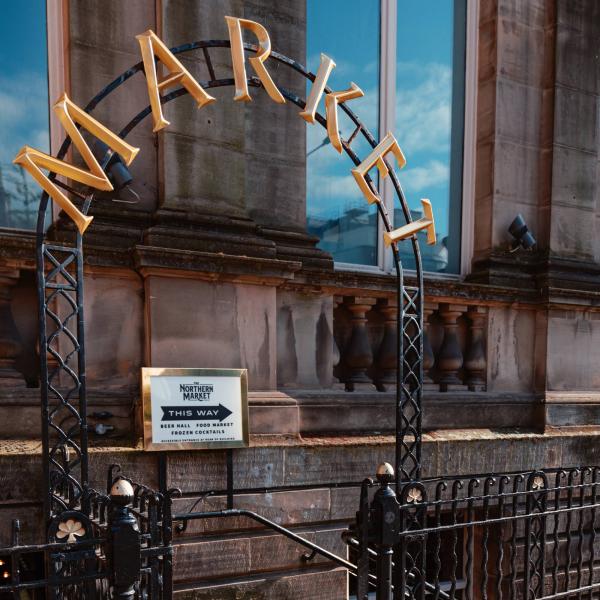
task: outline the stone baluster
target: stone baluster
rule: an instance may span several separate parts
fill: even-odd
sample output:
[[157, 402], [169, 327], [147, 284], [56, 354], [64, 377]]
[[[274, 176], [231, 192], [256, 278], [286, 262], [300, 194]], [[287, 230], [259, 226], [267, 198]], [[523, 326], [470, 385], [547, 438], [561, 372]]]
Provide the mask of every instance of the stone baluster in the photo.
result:
[[458, 335], [458, 319], [466, 310], [466, 306], [443, 303], [440, 306], [439, 313], [443, 321], [444, 338], [437, 359], [437, 363], [440, 374], [440, 391], [445, 392], [464, 388], [458, 374], [463, 365], [463, 356]]
[[430, 374], [430, 370], [435, 366], [435, 358], [430, 339], [430, 318], [437, 309], [438, 307], [437, 303], [426, 302], [424, 305], [423, 314], [423, 384], [429, 388], [431, 388], [434, 384]]
[[346, 391], [354, 391], [356, 384], [363, 384], [372, 383], [367, 373], [373, 362], [373, 354], [367, 328], [367, 314], [375, 304], [375, 299], [362, 297], [347, 297], [344, 301], [345, 308], [351, 313], [351, 332], [349, 340], [344, 349], [342, 359], [347, 371], [344, 380]]
[[485, 307], [477, 306], [470, 306], [467, 314], [469, 321], [469, 345], [465, 357], [464, 366], [467, 372], [467, 384], [470, 391], [484, 391], [486, 387], [486, 373], [487, 365], [486, 356], [485, 335], [484, 331], [487, 321], [487, 311]]
[[375, 385], [378, 391], [385, 392], [395, 385], [396, 381], [397, 363], [397, 304], [395, 298], [391, 299], [384, 298], [379, 300], [377, 304], [378, 311], [384, 317], [384, 331], [382, 341], [377, 352], [376, 365], [377, 370]]
[[[338, 344], [336, 340], [335, 331], [333, 336], [332, 334], [332, 367], [335, 369], [340, 364], [341, 356]], [[340, 305], [343, 301], [343, 297], [335, 296], [333, 300], [333, 313], [335, 317], [336, 310]], [[334, 330], [335, 328], [335, 318], [334, 320]]]
[[11, 307], [12, 288], [16, 285], [19, 277], [19, 271], [14, 269], [4, 268], [0, 268], [0, 378], [4, 384], [20, 387], [26, 385], [23, 376], [16, 368], [16, 361], [21, 351], [21, 343], [12, 312]]

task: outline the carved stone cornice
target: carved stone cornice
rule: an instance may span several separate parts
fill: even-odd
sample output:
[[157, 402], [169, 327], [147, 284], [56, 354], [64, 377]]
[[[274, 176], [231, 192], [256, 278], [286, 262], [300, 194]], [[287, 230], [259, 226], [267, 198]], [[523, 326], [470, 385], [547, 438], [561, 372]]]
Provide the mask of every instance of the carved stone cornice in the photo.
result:
[[300, 261], [303, 265], [303, 269], [316, 269], [327, 272], [333, 272], [334, 268], [334, 263], [331, 255], [317, 247], [319, 238], [300, 231], [281, 230], [272, 228], [260, 227], [260, 233], [267, 238], [275, 242], [277, 257], [286, 260]]
[[277, 259], [275, 243], [262, 237], [255, 222], [248, 218], [217, 215], [206, 215], [190, 212], [182, 212], [171, 210], [158, 210], [153, 217], [153, 224], [144, 231], [143, 238], [143, 244], [149, 246], [213, 253], [225, 253], [229, 255], [239, 255]]
[[546, 300], [551, 302], [555, 290], [571, 290], [574, 297], [580, 297], [587, 292], [594, 294], [600, 293], [600, 264], [586, 260], [555, 256], [544, 252], [517, 252], [513, 253], [496, 251], [486, 258], [475, 262], [473, 272], [466, 278], [470, 282], [511, 288], [518, 293], [528, 290], [536, 290]]
[[32, 232], [23, 232], [6, 229], [0, 229], [0, 262], [2, 266], [13, 268], [18, 268], [30, 270], [35, 268], [36, 257], [35, 256], [35, 234]]
[[144, 276], [155, 274], [162, 276], [204, 278], [213, 281], [234, 281], [261, 284], [267, 283], [273, 285], [278, 285], [289, 279], [293, 278], [295, 274], [301, 267], [301, 263], [268, 258], [243, 256], [228, 254], [164, 248], [155, 246], [137, 245], [133, 252], [135, 267]]

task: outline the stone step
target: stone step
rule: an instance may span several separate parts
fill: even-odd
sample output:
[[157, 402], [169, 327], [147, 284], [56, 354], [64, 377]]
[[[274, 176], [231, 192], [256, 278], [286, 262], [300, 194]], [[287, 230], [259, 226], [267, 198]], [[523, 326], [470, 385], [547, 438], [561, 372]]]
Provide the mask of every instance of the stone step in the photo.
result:
[[[176, 583], [184, 583], [226, 577], [236, 577], [265, 572], [290, 569], [305, 569], [321, 564], [331, 564], [327, 558], [318, 555], [308, 563], [302, 556], [310, 554], [310, 550], [281, 534], [262, 533], [256, 534], [236, 534], [226, 537], [200, 540], [178, 544], [174, 547], [174, 575]], [[340, 537], [344, 528], [300, 528], [293, 532], [343, 558], [347, 557], [347, 547]]]
[[177, 590], [174, 596], [176, 600], [229, 600], [233, 598], [241, 600], [347, 600], [347, 572], [342, 568], [328, 570], [310, 571], [302, 573], [286, 573], [213, 583], [206, 586], [191, 587]]

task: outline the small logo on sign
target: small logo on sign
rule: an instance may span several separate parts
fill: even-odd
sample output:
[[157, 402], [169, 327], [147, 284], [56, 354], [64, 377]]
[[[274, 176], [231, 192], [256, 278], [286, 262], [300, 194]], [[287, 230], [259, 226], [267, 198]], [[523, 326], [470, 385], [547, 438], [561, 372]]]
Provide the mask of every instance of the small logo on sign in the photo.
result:
[[197, 382], [190, 384], [179, 384], [179, 390], [183, 401], [193, 401], [210, 400], [211, 395], [214, 391], [214, 387], [213, 384], [200, 384]]

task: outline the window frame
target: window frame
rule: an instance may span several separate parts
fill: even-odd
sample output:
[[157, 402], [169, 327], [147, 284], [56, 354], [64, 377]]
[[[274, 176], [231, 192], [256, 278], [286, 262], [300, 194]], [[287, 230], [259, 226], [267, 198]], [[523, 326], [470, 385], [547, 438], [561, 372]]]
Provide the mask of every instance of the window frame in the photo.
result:
[[[430, 278], [459, 280], [470, 272], [473, 257], [476, 129], [477, 81], [479, 0], [465, 0], [466, 6], [464, 76], [464, 110], [463, 117], [461, 190], [460, 241], [459, 273], [442, 273], [426, 271], [425, 275]], [[380, 82], [379, 105], [379, 132], [395, 131], [396, 80], [396, 53], [398, 0], [380, 0]], [[335, 270], [387, 274], [394, 272], [392, 251], [385, 248], [382, 242], [383, 230], [383, 221], [378, 216], [377, 223], [377, 265], [365, 265], [335, 261], [334, 266]], [[392, 224], [394, 217], [395, 192], [390, 177], [381, 180], [380, 193]]]
[[[50, 149], [51, 155], [56, 156], [64, 140], [64, 132], [57, 119], [53, 118], [51, 107], [64, 91], [70, 95], [70, 82], [69, 33], [69, 0], [46, 0], [47, 38], [47, 63], [48, 67], [49, 127]], [[60, 208], [51, 200], [51, 208], [52, 222], [56, 222], [59, 218]]]

